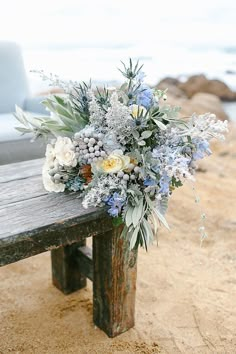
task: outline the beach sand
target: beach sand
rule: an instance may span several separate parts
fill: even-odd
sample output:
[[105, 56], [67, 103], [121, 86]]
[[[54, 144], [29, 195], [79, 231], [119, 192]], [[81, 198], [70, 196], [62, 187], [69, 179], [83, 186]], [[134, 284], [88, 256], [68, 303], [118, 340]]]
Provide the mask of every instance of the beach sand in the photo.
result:
[[225, 144], [214, 144], [214, 154], [200, 163], [200, 169], [197, 175], [196, 191], [201, 200], [201, 207], [207, 215], [206, 224], [208, 236], [201, 248], [198, 229], [200, 225], [200, 207], [195, 203], [192, 188], [187, 184], [182, 188], [175, 191], [171, 200], [167, 218], [171, 228], [171, 233], [163, 228], [159, 231], [159, 247], [151, 246], [147, 254], [143, 249], [139, 251], [136, 305], [136, 324], [134, 328], [114, 339], [110, 339], [100, 330], [94, 327], [92, 320], [92, 295], [91, 284], [85, 289], [65, 297], [51, 284], [50, 263], [50, 254], [46, 253], [0, 268], [0, 353], [47, 353], [51, 354], [68, 353], [97, 353], [101, 354], [116, 353], [186, 353], [193, 354], [224, 353], [231, 354], [236, 353], [236, 307], [235, 303], [236, 285], [236, 131], [234, 127], [229, 135]]

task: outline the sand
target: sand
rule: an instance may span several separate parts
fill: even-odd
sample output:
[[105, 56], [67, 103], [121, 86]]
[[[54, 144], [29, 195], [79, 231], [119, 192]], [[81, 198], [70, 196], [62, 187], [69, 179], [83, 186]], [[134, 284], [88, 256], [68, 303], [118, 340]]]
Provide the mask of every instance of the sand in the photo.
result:
[[171, 232], [161, 229], [159, 233], [159, 247], [152, 246], [147, 254], [143, 249], [139, 251], [136, 308], [136, 323], [135, 328], [111, 340], [100, 330], [94, 327], [92, 320], [92, 295], [91, 284], [85, 289], [71, 295], [65, 296], [52, 286], [50, 270], [50, 254], [46, 253], [0, 268], [0, 353], [48, 353], [52, 354], [67, 353], [167, 353], [172, 354], [179, 353], [202, 354], [212, 353], [229, 354], [236, 353], [236, 307], [235, 303], [236, 287], [236, 132], [235, 128], [224, 145], [214, 145], [214, 155], [201, 162], [197, 178], [196, 189], [201, 201], [201, 207], [207, 214], [206, 225], [208, 236], [201, 247], [198, 229], [200, 225], [200, 207], [195, 203], [192, 189], [188, 184], [175, 192], [171, 201], [168, 214], [168, 221], [171, 226]]

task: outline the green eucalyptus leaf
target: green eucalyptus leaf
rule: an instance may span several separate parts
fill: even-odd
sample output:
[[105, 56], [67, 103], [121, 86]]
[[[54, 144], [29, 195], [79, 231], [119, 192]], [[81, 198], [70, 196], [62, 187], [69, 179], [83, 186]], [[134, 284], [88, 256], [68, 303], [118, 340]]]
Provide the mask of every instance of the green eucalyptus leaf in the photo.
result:
[[160, 120], [156, 119], [153, 118], [153, 120], [158, 127], [162, 130], [166, 130], [166, 125], [161, 122]]
[[138, 145], [141, 146], [145, 146], [146, 144], [147, 143], [143, 140], [139, 140], [141, 141], [138, 141]]
[[143, 211], [143, 199], [141, 198], [142, 199], [138, 199], [138, 203], [139, 202], [137, 206], [135, 206], [134, 210], [133, 208], [132, 217], [132, 222], [134, 227], [136, 227], [140, 222], [142, 217]]
[[152, 135], [152, 131], [147, 131], [149, 130], [142, 132], [141, 137], [143, 139], [147, 139]]
[[125, 216], [125, 221], [128, 228], [132, 225], [133, 221], [132, 220], [132, 215], [134, 208], [133, 206], [129, 205]]
[[137, 241], [139, 230], [139, 224], [134, 230], [131, 237], [130, 242], [130, 250], [134, 249]]

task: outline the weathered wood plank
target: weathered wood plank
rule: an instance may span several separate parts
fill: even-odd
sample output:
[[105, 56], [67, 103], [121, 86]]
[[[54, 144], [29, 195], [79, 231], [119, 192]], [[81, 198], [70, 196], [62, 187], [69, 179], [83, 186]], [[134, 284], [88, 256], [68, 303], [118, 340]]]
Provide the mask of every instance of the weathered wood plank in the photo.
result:
[[94, 308], [93, 312], [94, 322], [97, 326], [106, 332], [110, 337], [114, 337], [119, 334], [126, 331], [134, 326], [135, 301], [136, 283], [137, 266], [136, 262], [137, 258], [137, 251], [129, 251], [129, 243], [127, 239], [121, 238], [122, 227], [116, 228], [97, 237], [93, 238], [93, 249], [94, 271], [93, 290]]
[[61, 291], [65, 294], [69, 294], [75, 291], [85, 287], [87, 282], [86, 277], [81, 271], [80, 267], [77, 263], [78, 251], [78, 247], [86, 245], [86, 238], [80, 242], [72, 245], [68, 245], [51, 251], [52, 276], [52, 281], [54, 285]]
[[77, 255], [76, 260], [80, 271], [84, 276], [92, 281], [93, 281], [93, 265], [92, 252], [91, 248], [84, 246], [80, 247], [79, 247], [77, 251]]
[[[40, 159], [0, 167], [0, 176], [5, 180], [1, 184], [0, 197], [0, 265], [6, 264], [55, 248], [80, 241], [82, 237], [88, 237], [110, 229], [112, 228], [111, 223], [103, 209], [98, 209], [92, 208], [85, 210], [81, 204], [81, 200], [76, 193], [67, 194], [65, 193], [46, 193], [42, 185], [41, 174], [42, 160]], [[9, 171], [17, 173], [17, 178], [15, 181], [11, 174], [8, 176]], [[97, 220], [101, 219], [101, 225], [97, 226]], [[31, 170], [30, 175], [27, 170]]]
[[41, 175], [42, 171], [42, 168], [44, 159], [35, 159], [37, 160], [33, 160], [10, 164], [0, 166], [0, 183], [5, 183], [5, 182], [14, 180], [21, 179], [37, 175]]
[[27, 232], [23, 232], [4, 239], [0, 239], [0, 266], [15, 262], [22, 259], [47, 251], [63, 246], [72, 244], [80, 241], [85, 237], [92, 237], [108, 231], [112, 228], [111, 221], [103, 211], [99, 209], [99, 212], [94, 212], [90, 214], [80, 215], [67, 219], [62, 220], [49, 225], [36, 229], [32, 229]]
[[10, 204], [29, 199], [35, 198], [39, 196], [46, 195], [49, 193], [44, 189], [41, 175], [38, 176], [33, 176], [29, 178], [22, 179], [9, 181], [4, 183], [0, 184], [1, 188], [0, 195], [1, 196], [0, 201], [0, 209], [5, 208], [7, 204]]
[[89, 208], [91, 209], [84, 209], [77, 194], [52, 193], [36, 197], [38, 198], [28, 199], [10, 204], [0, 208], [0, 223], [1, 227], [0, 232], [0, 249], [2, 244], [2, 243], [11, 242], [11, 239], [14, 243], [19, 238], [31, 236], [43, 230], [47, 232], [52, 228], [53, 230], [60, 229], [62, 224], [66, 227], [72, 223], [77, 224], [87, 221], [90, 221], [90, 218], [97, 218], [104, 213], [104, 209]]

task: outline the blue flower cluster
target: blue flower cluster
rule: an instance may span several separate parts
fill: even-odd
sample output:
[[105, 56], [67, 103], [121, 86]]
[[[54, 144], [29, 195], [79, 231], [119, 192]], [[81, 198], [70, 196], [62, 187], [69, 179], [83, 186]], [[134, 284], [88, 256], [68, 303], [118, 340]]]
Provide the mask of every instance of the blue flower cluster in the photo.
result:
[[69, 179], [67, 183], [66, 182], [66, 187], [69, 191], [73, 191], [75, 192], [83, 190], [84, 182], [84, 181], [81, 177], [77, 176], [73, 179]]
[[153, 104], [153, 91], [150, 87], [145, 84], [141, 84], [138, 90], [137, 91], [136, 102], [139, 106], [143, 106], [147, 109], [150, 109]]
[[193, 153], [192, 157], [194, 161], [201, 159], [205, 157], [205, 155], [210, 155], [212, 153], [210, 149], [209, 148], [209, 142], [205, 140], [195, 138], [197, 139], [193, 139], [192, 141], [195, 146], [195, 151]]
[[126, 201], [126, 198], [120, 196], [119, 193], [115, 192], [113, 195], [105, 198], [103, 200], [106, 204], [107, 205], [111, 207], [108, 210], [109, 215], [113, 217], [118, 217], [121, 212], [122, 208], [124, 205]]

